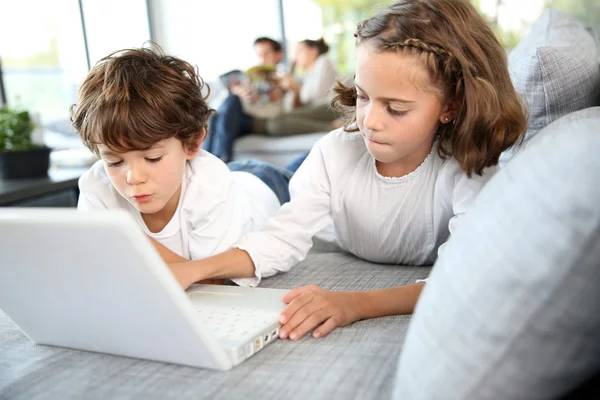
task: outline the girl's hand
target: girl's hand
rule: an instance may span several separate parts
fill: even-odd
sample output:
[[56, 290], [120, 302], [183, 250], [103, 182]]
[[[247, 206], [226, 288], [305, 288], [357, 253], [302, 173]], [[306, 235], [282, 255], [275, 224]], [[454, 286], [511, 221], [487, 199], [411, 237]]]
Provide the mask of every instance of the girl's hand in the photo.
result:
[[299, 339], [315, 327], [319, 326], [312, 334], [314, 338], [325, 336], [335, 328], [339, 326], [344, 326], [361, 319], [358, 308], [357, 293], [328, 291], [315, 286], [307, 286], [292, 290], [281, 298], [288, 306], [280, 315], [279, 321], [282, 325], [280, 332], [280, 339], [289, 338], [293, 340]]
[[169, 264], [169, 268], [179, 283], [181, 287], [185, 290], [189, 288], [193, 283], [207, 284], [224, 285], [224, 279], [205, 279], [198, 282], [193, 278], [191, 277], [189, 267], [186, 262], [181, 262], [179, 263], [173, 263]]

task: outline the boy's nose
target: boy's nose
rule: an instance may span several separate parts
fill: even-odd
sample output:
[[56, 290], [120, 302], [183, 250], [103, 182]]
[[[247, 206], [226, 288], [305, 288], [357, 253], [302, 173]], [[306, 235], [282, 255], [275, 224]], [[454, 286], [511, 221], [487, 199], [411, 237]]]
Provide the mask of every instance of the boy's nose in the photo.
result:
[[127, 183], [131, 185], [138, 185], [144, 182], [145, 181], [145, 177], [141, 168], [137, 167], [130, 167], [127, 173]]

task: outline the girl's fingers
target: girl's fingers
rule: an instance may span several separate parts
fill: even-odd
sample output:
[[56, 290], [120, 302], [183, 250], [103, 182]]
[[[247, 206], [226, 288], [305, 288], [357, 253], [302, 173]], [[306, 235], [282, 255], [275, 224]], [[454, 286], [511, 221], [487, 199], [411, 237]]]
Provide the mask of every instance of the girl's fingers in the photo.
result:
[[302, 294], [312, 292], [318, 289], [318, 287], [314, 286], [310, 285], [312, 286], [306, 286], [294, 289], [282, 296], [281, 301], [287, 304], [288, 304], [294, 299]]
[[337, 327], [337, 323], [333, 317], [331, 317], [325, 321], [321, 326], [314, 330], [313, 334], [312, 336], [316, 338], [322, 337], [327, 335], [328, 334], [334, 329]]
[[291, 301], [288, 305], [281, 313], [279, 317], [279, 323], [283, 325], [284, 324], [288, 323], [289, 320], [295, 315], [298, 310], [307, 304], [311, 301], [311, 296], [306, 295], [306, 296], [299, 295], [299, 296]]
[[302, 338], [305, 334], [319, 325], [324, 321], [328, 319], [328, 315], [323, 310], [319, 310], [313, 313], [294, 329], [291, 332], [289, 336], [290, 339], [294, 340]]
[[[293, 301], [290, 305], [294, 305], [294, 312], [283, 325], [280, 330], [280, 339], [286, 339], [291, 332], [308, 318], [322, 308], [321, 304], [312, 301], [312, 295], [308, 294], [304, 294]], [[303, 304], [296, 308], [296, 304], [293, 303]]]

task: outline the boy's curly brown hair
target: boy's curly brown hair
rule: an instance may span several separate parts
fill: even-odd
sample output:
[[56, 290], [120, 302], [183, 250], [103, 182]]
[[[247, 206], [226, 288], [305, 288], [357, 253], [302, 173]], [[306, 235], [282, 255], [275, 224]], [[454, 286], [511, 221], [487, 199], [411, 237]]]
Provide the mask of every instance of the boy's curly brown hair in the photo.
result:
[[[454, 156], [469, 177], [474, 173], [481, 175], [484, 168], [497, 164], [501, 153], [522, 139], [527, 125], [526, 111], [509, 77], [506, 52], [475, 8], [466, 0], [400, 0], [359, 24], [356, 32], [357, 46], [367, 43], [380, 52], [388, 51], [415, 55], [421, 60], [442, 100], [451, 102], [456, 105], [457, 114], [453, 123], [441, 124], [438, 131], [440, 137], [438, 151], [442, 157]], [[352, 86], [346, 86], [338, 81], [334, 90], [336, 94], [332, 103], [333, 107], [346, 113], [345, 131], [356, 131], [356, 89]]]
[[[122, 152], [148, 149], [160, 141], [174, 137], [180, 140], [186, 150], [192, 152], [196, 151], [204, 134], [208, 119], [214, 111], [208, 105], [206, 101], [210, 91], [193, 66], [178, 58], [166, 55], [155, 45], [156, 49], [149, 48], [129, 49], [117, 51], [100, 60], [90, 71], [79, 89], [78, 102], [70, 107], [70, 117], [74, 127], [80, 135], [83, 143], [92, 151], [98, 155], [98, 145], [103, 144], [115, 151]], [[203, 94], [204, 87], [207, 93]]]

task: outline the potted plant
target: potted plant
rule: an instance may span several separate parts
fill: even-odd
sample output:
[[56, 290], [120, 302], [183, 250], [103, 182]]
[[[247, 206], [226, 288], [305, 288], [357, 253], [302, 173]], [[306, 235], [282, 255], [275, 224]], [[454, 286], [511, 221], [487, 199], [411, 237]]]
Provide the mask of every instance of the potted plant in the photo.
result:
[[0, 179], [10, 179], [40, 177], [46, 176], [49, 167], [50, 155], [50, 148], [32, 142], [32, 133], [36, 127], [28, 111], [11, 109], [6, 106], [0, 107]]

